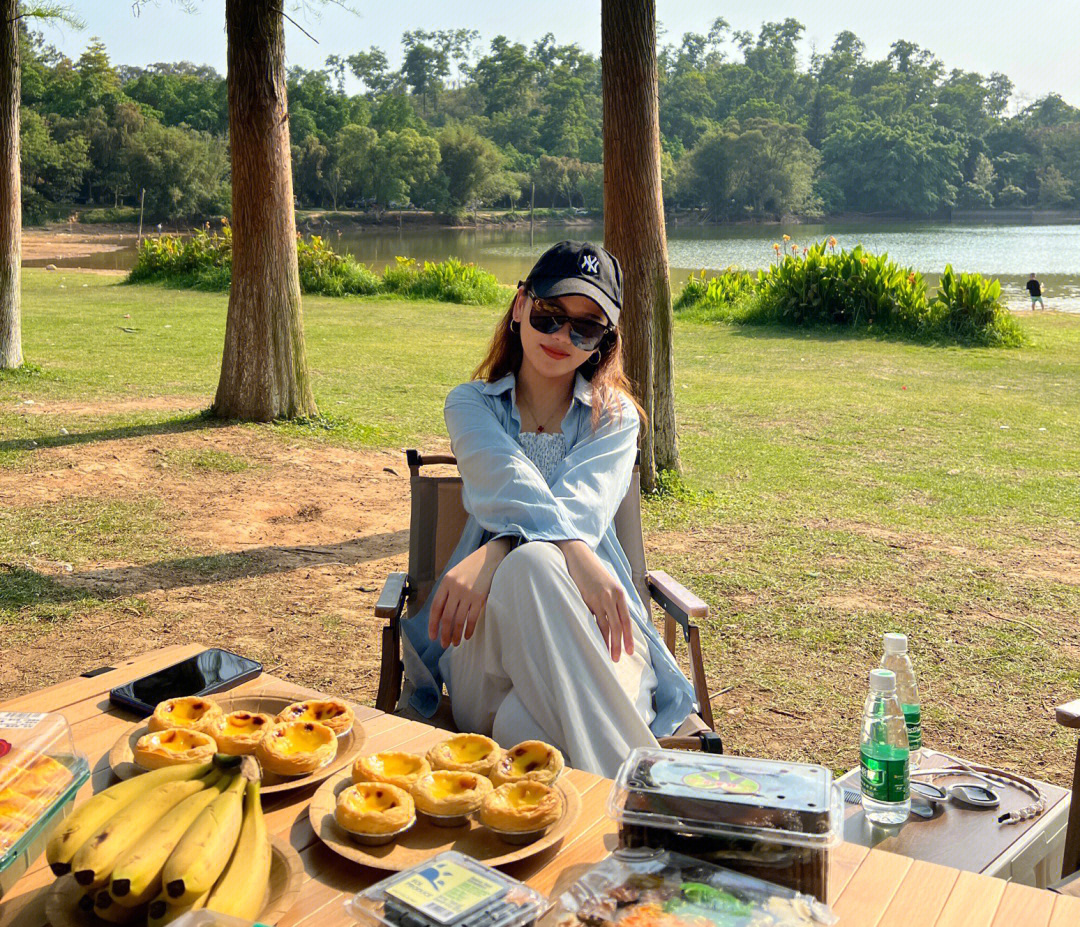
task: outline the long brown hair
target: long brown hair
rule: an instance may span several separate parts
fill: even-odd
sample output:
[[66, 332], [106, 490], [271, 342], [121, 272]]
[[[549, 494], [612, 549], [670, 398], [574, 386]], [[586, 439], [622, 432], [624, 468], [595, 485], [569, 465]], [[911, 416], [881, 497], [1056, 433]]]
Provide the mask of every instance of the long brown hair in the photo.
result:
[[[646, 422], [645, 412], [633, 395], [631, 384], [624, 371], [622, 360], [623, 338], [617, 326], [612, 335], [606, 336], [599, 349], [601, 358], [594, 364], [589, 359], [577, 370], [590, 382], [593, 391], [592, 408], [592, 426], [595, 431], [603, 415], [621, 416], [620, 394], [628, 399], [637, 411], [643, 428]], [[519, 330], [512, 329], [513, 311], [518, 295], [516, 294], [504, 316], [498, 322], [486, 355], [473, 373], [473, 378], [493, 382], [510, 373], [518, 374], [524, 356]]]

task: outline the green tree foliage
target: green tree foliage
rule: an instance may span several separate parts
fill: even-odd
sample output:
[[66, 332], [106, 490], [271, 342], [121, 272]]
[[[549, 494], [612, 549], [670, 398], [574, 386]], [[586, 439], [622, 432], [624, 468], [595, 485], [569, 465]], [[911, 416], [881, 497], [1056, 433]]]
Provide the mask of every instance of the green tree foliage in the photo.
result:
[[[719, 17], [702, 32], [690, 32], [658, 48], [663, 189], [667, 208], [702, 210], [717, 220], [844, 212], [934, 215], [950, 208], [1080, 208], [1080, 111], [1053, 93], [1011, 116], [1006, 113], [1013, 86], [1006, 76], [949, 69], [932, 52], [908, 41], [896, 41], [882, 59], [871, 59], [858, 35], [845, 30], [803, 64], [805, 29], [796, 19], [765, 22], [755, 31], [734, 31]], [[385, 209], [392, 203], [455, 211], [472, 203], [526, 206], [533, 184], [538, 205], [602, 210], [602, 127], [600, 63], [596, 57], [547, 33], [529, 47], [498, 34], [481, 50], [476, 32], [466, 29], [405, 31], [397, 57], [377, 47], [328, 57], [322, 69], [291, 68], [288, 81], [295, 192], [300, 207]], [[135, 206], [144, 183], [153, 218], [192, 218], [227, 193], [228, 165], [220, 157], [227, 140], [226, 82], [213, 68], [187, 62], [117, 67], [96, 39], [73, 61], [26, 32], [23, 59], [24, 157], [26, 211], [44, 216], [50, 204]]]
[[952, 132], [932, 123], [901, 117], [890, 119], [843, 123], [826, 138], [822, 150], [824, 169], [827, 178], [842, 194], [846, 209], [869, 211], [897, 211], [920, 215], [929, 214], [955, 203], [957, 187], [961, 179], [958, 164], [963, 146]]
[[703, 198], [713, 218], [779, 217], [785, 214], [809, 214], [815, 211], [813, 178], [820, 157], [797, 126], [754, 117], [740, 124], [733, 119], [705, 133], [683, 160], [684, 173], [678, 182], [679, 190], [694, 191]]

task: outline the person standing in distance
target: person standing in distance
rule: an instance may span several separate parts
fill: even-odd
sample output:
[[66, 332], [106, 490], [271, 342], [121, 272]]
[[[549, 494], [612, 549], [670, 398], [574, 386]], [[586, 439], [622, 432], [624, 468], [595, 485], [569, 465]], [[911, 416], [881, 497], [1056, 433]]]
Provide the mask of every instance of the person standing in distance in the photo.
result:
[[1031, 308], [1034, 312], [1036, 302], [1038, 302], [1041, 308], [1045, 309], [1045, 305], [1042, 296], [1040, 281], [1036, 278], [1036, 274], [1032, 273], [1026, 284], [1026, 287], [1031, 297]]

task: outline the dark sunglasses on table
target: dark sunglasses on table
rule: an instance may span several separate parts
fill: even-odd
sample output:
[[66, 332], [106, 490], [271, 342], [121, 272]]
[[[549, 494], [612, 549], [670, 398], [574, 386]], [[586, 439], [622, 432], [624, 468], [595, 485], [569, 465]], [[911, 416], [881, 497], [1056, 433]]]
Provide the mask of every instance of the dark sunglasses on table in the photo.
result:
[[552, 304], [530, 294], [532, 305], [529, 316], [529, 323], [532, 328], [542, 334], [549, 335], [556, 334], [565, 324], [570, 323], [570, 342], [580, 350], [592, 351], [596, 349], [607, 334], [612, 330], [610, 326], [592, 319], [572, 317]]

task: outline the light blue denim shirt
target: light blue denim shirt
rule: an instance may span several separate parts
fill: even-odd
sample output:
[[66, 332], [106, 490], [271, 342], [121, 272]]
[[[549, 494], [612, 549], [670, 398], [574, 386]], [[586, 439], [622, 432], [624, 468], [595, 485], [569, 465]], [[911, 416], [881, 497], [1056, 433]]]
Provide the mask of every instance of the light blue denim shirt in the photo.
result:
[[[594, 431], [591, 420], [592, 386], [579, 374], [576, 379], [573, 400], [561, 424], [567, 452], [548, 483], [515, 439], [521, 430], [513, 373], [494, 382], [472, 381], [452, 389], [445, 403], [445, 419], [463, 482], [463, 502], [470, 516], [447, 566], [448, 570], [493, 537], [511, 535], [527, 541], [583, 540], [624, 587], [632, 617], [647, 638], [657, 684], [654, 698], [656, 715], [650, 727], [657, 737], [671, 734], [696, 707], [693, 689], [652, 625], [632, 580], [630, 565], [615, 534], [614, 516], [630, 485], [636, 456], [639, 418], [631, 403], [623, 399], [621, 416], [605, 416]], [[410, 703], [422, 716], [431, 717], [438, 708], [444, 681], [450, 692], [452, 681], [444, 677], [439, 662], [445, 648], [427, 636], [431, 595], [418, 615], [404, 621], [403, 650], [406, 675], [415, 688]]]

